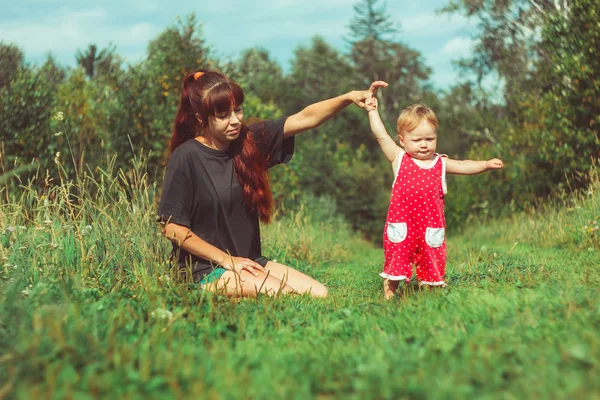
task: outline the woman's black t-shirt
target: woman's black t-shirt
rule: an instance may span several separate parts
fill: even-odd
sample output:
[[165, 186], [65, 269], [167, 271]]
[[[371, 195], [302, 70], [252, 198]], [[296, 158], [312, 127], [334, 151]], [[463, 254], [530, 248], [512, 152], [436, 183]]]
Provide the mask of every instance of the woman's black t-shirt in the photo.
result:
[[[159, 221], [163, 223], [170, 222], [187, 227], [203, 240], [234, 256], [244, 257], [256, 260], [262, 257], [258, 213], [247, 208], [244, 201], [242, 189], [235, 173], [233, 159], [227, 151], [216, 150], [208, 147], [196, 140], [190, 139], [178, 147], [171, 155], [168, 162], [158, 210]], [[262, 155], [265, 159], [269, 168], [277, 164], [290, 162], [294, 151], [294, 137], [284, 139], [283, 134], [286, 118], [257, 123], [249, 126], [249, 134], [253, 136]], [[194, 281], [199, 281], [215, 267], [208, 260], [195, 256], [173, 244], [173, 254], [177, 259], [180, 269], [191, 268]]]

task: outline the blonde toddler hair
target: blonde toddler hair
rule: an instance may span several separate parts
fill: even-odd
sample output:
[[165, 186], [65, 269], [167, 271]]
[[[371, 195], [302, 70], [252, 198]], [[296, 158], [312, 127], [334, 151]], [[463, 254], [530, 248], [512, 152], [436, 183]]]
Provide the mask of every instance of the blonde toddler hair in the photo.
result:
[[433, 110], [422, 104], [414, 104], [402, 110], [397, 120], [397, 132], [399, 136], [404, 136], [404, 133], [411, 132], [420, 126], [424, 120], [430, 123], [433, 128], [437, 131], [438, 125], [438, 120]]

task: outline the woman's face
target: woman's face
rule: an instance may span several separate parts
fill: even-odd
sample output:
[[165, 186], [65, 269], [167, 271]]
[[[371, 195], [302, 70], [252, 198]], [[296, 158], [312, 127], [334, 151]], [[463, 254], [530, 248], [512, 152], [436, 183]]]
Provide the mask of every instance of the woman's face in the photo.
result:
[[227, 148], [231, 142], [238, 138], [241, 130], [243, 117], [243, 110], [241, 105], [236, 105], [229, 111], [217, 113], [213, 116], [208, 116], [208, 124], [202, 133], [205, 138], [211, 140], [220, 147]]

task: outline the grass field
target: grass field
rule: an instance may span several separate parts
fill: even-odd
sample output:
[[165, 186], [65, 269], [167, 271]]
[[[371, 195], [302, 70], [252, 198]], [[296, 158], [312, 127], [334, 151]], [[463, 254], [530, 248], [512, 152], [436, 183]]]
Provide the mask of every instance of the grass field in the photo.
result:
[[448, 289], [428, 290], [407, 286], [397, 300], [383, 301], [379, 275], [383, 257], [382, 250], [355, 237], [345, 222], [331, 215], [314, 216], [309, 207], [279, 219], [264, 229], [264, 250], [269, 256], [313, 275], [329, 287], [331, 296], [325, 300], [301, 296], [234, 300], [205, 293], [195, 287], [173, 282], [165, 267], [169, 245], [159, 234], [154, 219], [156, 189], [137, 173], [117, 174], [107, 169], [70, 184], [65, 181], [42, 195], [25, 185], [19, 190], [4, 188], [0, 208], [0, 398], [33, 399], [148, 399], [153, 398], [263, 399], [352, 398], [360, 399], [547, 398], [600, 398], [600, 229], [600, 186], [598, 179], [590, 191], [556, 209], [537, 210], [468, 230], [449, 239]]

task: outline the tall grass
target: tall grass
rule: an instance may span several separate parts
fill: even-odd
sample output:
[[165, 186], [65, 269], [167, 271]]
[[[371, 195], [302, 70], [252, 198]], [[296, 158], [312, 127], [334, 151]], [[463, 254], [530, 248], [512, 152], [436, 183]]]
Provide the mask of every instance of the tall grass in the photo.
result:
[[491, 233], [484, 236], [491, 238], [503, 238], [519, 243], [525, 243], [546, 248], [560, 248], [572, 251], [595, 251], [600, 249], [600, 178], [598, 168], [593, 168], [589, 174], [590, 186], [585, 190], [575, 194], [565, 193], [559, 198], [554, 200], [549, 200], [545, 206], [531, 209], [528, 213], [520, 213], [498, 221], [492, 221], [485, 229]]
[[264, 231], [263, 247], [266, 255], [316, 276], [331, 289], [329, 299], [296, 296], [234, 300], [205, 293], [196, 286], [174, 282], [166, 264], [171, 245], [160, 235], [155, 220], [157, 189], [144, 173], [144, 163], [138, 160], [128, 172], [115, 171], [110, 160], [105, 166], [69, 177], [57, 169], [55, 182], [39, 193], [31, 181], [17, 189], [6, 184], [0, 197], [0, 260], [0, 398], [222, 398], [226, 399], [297, 398], [599, 398], [600, 340], [599, 273], [597, 231], [584, 230], [585, 223], [598, 218], [598, 179], [588, 195], [569, 201], [569, 208], [524, 214], [475, 229], [449, 240], [448, 290], [421, 290], [409, 284], [396, 301], [383, 301], [379, 273], [383, 259], [382, 251], [356, 237], [345, 222], [320, 199], [309, 198], [298, 212], [277, 217]]

